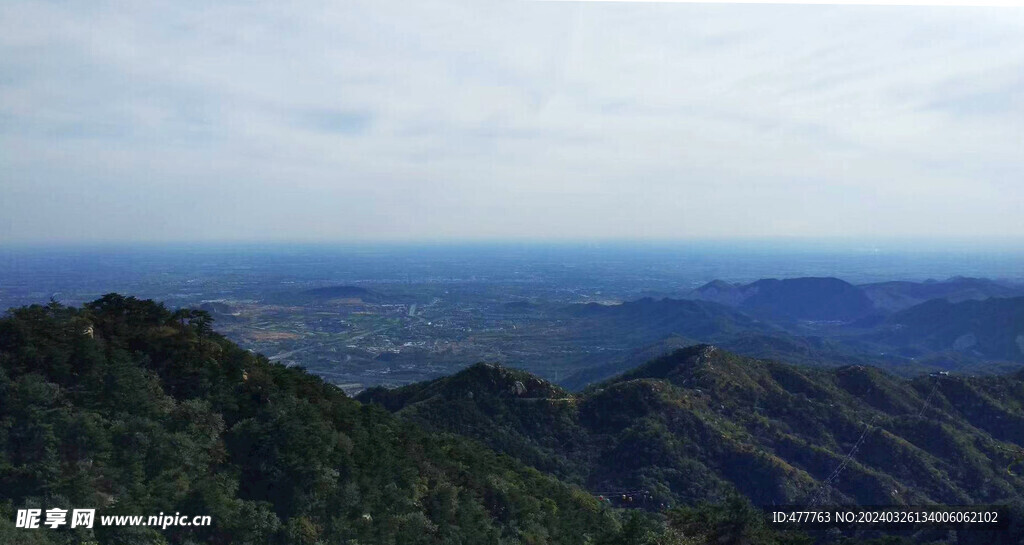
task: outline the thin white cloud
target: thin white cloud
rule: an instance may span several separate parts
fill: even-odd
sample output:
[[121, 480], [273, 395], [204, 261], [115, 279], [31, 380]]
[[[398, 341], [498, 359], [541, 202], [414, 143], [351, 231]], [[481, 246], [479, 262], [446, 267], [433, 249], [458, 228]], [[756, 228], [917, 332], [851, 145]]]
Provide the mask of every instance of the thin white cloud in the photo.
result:
[[204, 4], [157, 2], [77, 4], [11, 1], [0, 6], [0, 211], [0, 240], [546, 238], [789, 236], [1024, 235], [1021, 197], [1013, 189], [1024, 169], [1024, 10], [1010, 9], [494, 2], [335, 2]]

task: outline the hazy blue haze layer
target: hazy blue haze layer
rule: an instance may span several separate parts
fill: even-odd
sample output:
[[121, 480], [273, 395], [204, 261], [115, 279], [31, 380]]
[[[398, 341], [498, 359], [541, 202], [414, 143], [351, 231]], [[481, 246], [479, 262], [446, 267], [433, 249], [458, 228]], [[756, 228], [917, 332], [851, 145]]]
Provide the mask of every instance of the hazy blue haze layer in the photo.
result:
[[874, 246], [869, 244], [814, 242], [744, 242], [538, 244], [524, 243], [399, 245], [258, 244], [55, 247], [0, 247], [0, 302], [4, 307], [48, 300], [51, 296], [70, 303], [113, 291], [167, 300], [234, 297], [297, 285], [478, 282], [603, 290], [610, 296], [625, 298], [647, 292], [680, 294], [713, 279], [741, 282], [768, 277], [834, 276], [855, 283], [902, 279], [913, 280], [942, 279], [959, 275], [1019, 280], [1024, 277], [1024, 251], [1012, 244], [981, 246], [965, 243]]

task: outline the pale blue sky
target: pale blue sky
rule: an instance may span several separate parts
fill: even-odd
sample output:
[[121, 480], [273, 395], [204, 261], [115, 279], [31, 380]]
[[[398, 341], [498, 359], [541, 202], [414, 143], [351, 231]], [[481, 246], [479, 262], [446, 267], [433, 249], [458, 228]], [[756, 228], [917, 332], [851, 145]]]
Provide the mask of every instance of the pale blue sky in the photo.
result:
[[597, 239], [618, 238], [1024, 236], [1024, 10], [1017, 8], [939, 8], [499, 2], [112, 2], [6, 2], [0, 3], [0, 242], [47, 242], [235, 240]]

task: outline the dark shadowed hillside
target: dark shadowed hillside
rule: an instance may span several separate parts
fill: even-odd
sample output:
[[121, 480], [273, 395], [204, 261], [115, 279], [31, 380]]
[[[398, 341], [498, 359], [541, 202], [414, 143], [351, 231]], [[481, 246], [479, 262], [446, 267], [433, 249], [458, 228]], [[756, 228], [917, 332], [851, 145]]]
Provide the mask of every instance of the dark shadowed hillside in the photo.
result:
[[977, 358], [1020, 362], [1024, 362], [1024, 297], [992, 298], [984, 300], [970, 300], [954, 303], [941, 299], [929, 301], [893, 314], [881, 327], [879, 332], [868, 337], [874, 341], [902, 347], [905, 353], [954, 352]]
[[[651, 506], [725, 496], [736, 489], [758, 504], [800, 503], [816, 499], [827, 502], [867, 504], [965, 503], [1019, 500], [1024, 479], [1006, 469], [1024, 454], [1024, 378], [1021, 374], [980, 378], [934, 375], [906, 381], [869, 367], [849, 366], [833, 370], [816, 370], [742, 357], [702, 344], [659, 358], [577, 395], [535, 384], [524, 390], [516, 385], [532, 383], [525, 375], [483, 365], [454, 376], [390, 391], [378, 389], [365, 392], [359, 399], [383, 404], [405, 419], [428, 428], [466, 434], [527, 463], [583, 485], [596, 493], [639, 491], [632, 500]], [[861, 444], [840, 477], [825, 486], [824, 482], [860, 440]]]
[[846, 321], [862, 317], [874, 311], [873, 304], [867, 296], [856, 287], [844, 281], [834, 278], [796, 278], [782, 280], [770, 279], [760, 280], [746, 287], [752, 292], [739, 306], [751, 314], [783, 319]]
[[623, 373], [657, 357], [691, 345], [697, 344], [694, 340], [678, 335], [669, 335], [660, 341], [632, 351], [625, 355], [608, 363], [582, 369], [559, 381], [559, 385], [574, 391], [580, 390], [592, 383], [600, 382]]
[[736, 307], [751, 315], [776, 320], [848, 321], [863, 317], [874, 312], [874, 303], [857, 287], [837, 278], [764, 279], [745, 285], [730, 284], [720, 281], [714, 281], [694, 290], [691, 294], [693, 298], [717, 302]]
[[738, 332], [755, 331], [767, 332], [780, 331], [777, 327], [764, 323], [721, 304], [703, 301], [646, 298], [613, 305], [592, 303], [571, 306], [564, 310], [565, 314], [575, 320], [576, 329], [589, 332], [597, 336], [615, 333], [616, 337], [629, 341], [641, 341], [652, 343], [672, 334], [705, 340], [716, 340]]

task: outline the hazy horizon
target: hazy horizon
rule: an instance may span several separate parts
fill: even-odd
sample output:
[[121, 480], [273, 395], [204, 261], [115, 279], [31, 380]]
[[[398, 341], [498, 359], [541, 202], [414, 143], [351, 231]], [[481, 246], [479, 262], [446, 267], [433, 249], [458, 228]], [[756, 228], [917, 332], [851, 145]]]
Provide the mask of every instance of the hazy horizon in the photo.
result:
[[856, 237], [842, 236], [820, 237], [805, 236], [747, 237], [734, 237], [672, 238], [513, 238], [435, 238], [351, 239], [271, 238], [261, 239], [245, 238], [227, 239], [172, 240], [154, 239], [69, 240], [65, 239], [0, 241], [0, 250], [11, 251], [97, 249], [211, 249], [234, 248], [275, 249], [292, 247], [307, 248], [399, 248], [545, 247], [636, 248], [647, 249], [667, 248], [734, 249], [761, 249], [767, 251], [793, 250], [804, 251], [869, 252], [878, 251], [945, 252], [977, 252], [1008, 251], [1024, 254], [1024, 236], [973, 236], [943, 237], [939, 236], [891, 237]]
[[746, 281], [772, 277], [834, 276], [854, 283], [891, 280], [944, 280], [958, 275], [1024, 281], [1024, 245], [1006, 240], [986, 246], [970, 241], [914, 241], [888, 242], [820, 239], [784, 240], [733, 240], [725, 241], [606, 241], [338, 242], [142, 242], [95, 244], [0, 245], [0, 275], [15, 283], [36, 284], [47, 278], [65, 277], [62, 283], [82, 282], [85, 273], [104, 283], [105, 274], [116, 280], [149, 278], [151, 274], [206, 275], [212, 270], [234, 271], [248, 276], [323, 283], [408, 281], [418, 274], [430, 276], [435, 273], [513, 278], [525, 267], [545, 269], [555, 283], [563, 272], [578, 268], [599, 283], [633, 276], [637, 289], [657, 277], [688, 283], [692, 286], [716, 279]]

